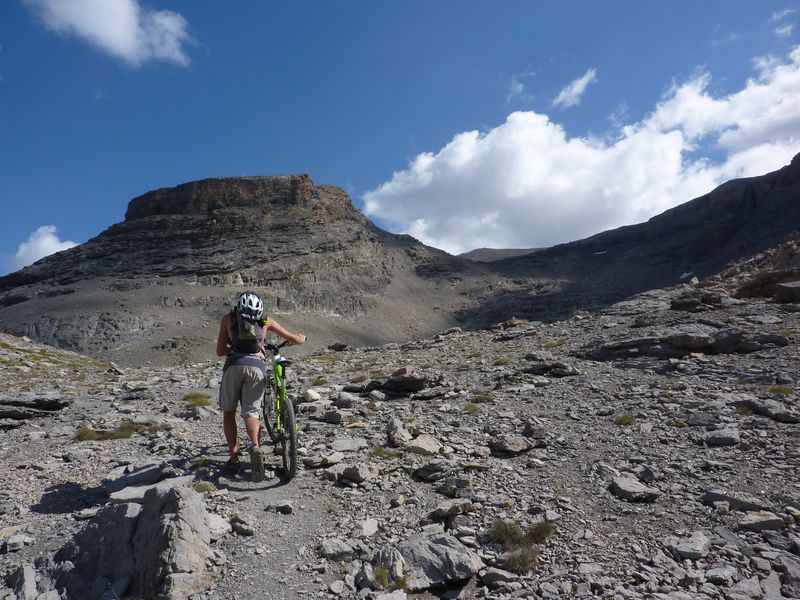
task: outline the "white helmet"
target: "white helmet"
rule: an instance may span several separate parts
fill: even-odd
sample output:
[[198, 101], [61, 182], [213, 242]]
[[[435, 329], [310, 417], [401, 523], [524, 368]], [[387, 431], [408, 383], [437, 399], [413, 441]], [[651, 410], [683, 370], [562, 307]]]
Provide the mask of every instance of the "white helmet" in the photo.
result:
[[254, 293], [249, 291], [244, 293], [238, 298], [236, 306], [240, 314], [253, 320], [260, 320], [263, 314], [263, 304], [261, 299]]

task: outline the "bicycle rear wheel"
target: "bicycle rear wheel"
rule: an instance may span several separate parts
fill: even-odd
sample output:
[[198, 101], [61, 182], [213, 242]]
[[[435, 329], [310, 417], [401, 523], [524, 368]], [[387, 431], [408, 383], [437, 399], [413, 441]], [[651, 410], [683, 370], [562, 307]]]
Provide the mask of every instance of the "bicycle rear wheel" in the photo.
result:
[[296, 475], [297, 469], [297, 430], [294, 410], [292, 401], [287, 397], [282, 404], [282, 452], [284, 471], [288, 479], [292, 479]]
[[[274, 444], [280, 441], [280, 433], [277, 426], [276, 409], [276, 391], [272, 385], [267, 385], [265, 388], [262, 407], [262, 429]], [[262, 433], [262, 440], [266, 440], [266, 436]]]

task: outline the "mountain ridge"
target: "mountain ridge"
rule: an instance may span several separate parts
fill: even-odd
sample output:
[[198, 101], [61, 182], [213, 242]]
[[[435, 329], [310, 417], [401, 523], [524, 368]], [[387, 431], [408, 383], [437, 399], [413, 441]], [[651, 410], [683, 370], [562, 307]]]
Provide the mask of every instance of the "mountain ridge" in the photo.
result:
[[148, 192], [131, 200], [124, 219], [84, 244], [46, 258], [18, 272], [0, 278], [0, 329], [74, 350], [131, 362], [200, 360], [208, 353], [217, 321], [244, 288], [262, 293], [269, 313], [311, 333], [315, 344], [344, 343], [373, 345], [422, 337], [457, 325], [477, 329], [512, 316], [544, 321], [566, 318], [576, 310], [596, 311], [638, 292], [715, 274], [731, 260], [750, 256], [785, 239], [800, 223], [800, 154], [787, 167], [762, 176], [730, 181], [706, 194], [641, 223], [515, 257], [480, 263], [429, 247], [411, 237], [383, 231], [361, 214], [341, 187], [315, 184], [308, 175], [206, 179]]

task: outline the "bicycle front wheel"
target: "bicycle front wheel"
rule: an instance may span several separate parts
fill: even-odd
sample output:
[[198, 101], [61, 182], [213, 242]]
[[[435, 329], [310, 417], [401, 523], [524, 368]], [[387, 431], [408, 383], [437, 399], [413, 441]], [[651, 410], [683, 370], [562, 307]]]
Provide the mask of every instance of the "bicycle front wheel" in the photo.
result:
[[282, 421], [281, 425], [282, 433], [282, 450], [284, 471], [289, 480], [294, 478], [297, 471], [297, 430], [294, 410], [292, 401], [287, 397], [282, 404]]
[[[262, 407], [262, 429], [274, 444], [280, 441], [280, 432], [278, 428], [278, 422], [276, 410], [276, 393], [273, 385], [267, 385], [265, 388]], [[266, 440], [266, 436], [262, 435], [262, 440]]]

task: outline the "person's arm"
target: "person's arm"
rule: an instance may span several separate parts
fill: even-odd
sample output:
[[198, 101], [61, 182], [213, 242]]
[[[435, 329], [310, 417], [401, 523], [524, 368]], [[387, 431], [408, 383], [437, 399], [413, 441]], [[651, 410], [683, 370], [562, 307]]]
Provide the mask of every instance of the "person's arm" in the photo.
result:
[[304, 334], [300, 333], [293, 334], [287, 330], [276, 321], [270, 317], [267, 327], [267, 330], [273, 332], [296, 345], [302, 344], [306, 341], [306, 337]]
[[221, 320], [219, 332], [216, 347], [216, 355], [222, 357], [227, 356], [229, 348], [228, 346], [230, 338], [229, 334], [230, 316], [226, 314]]

